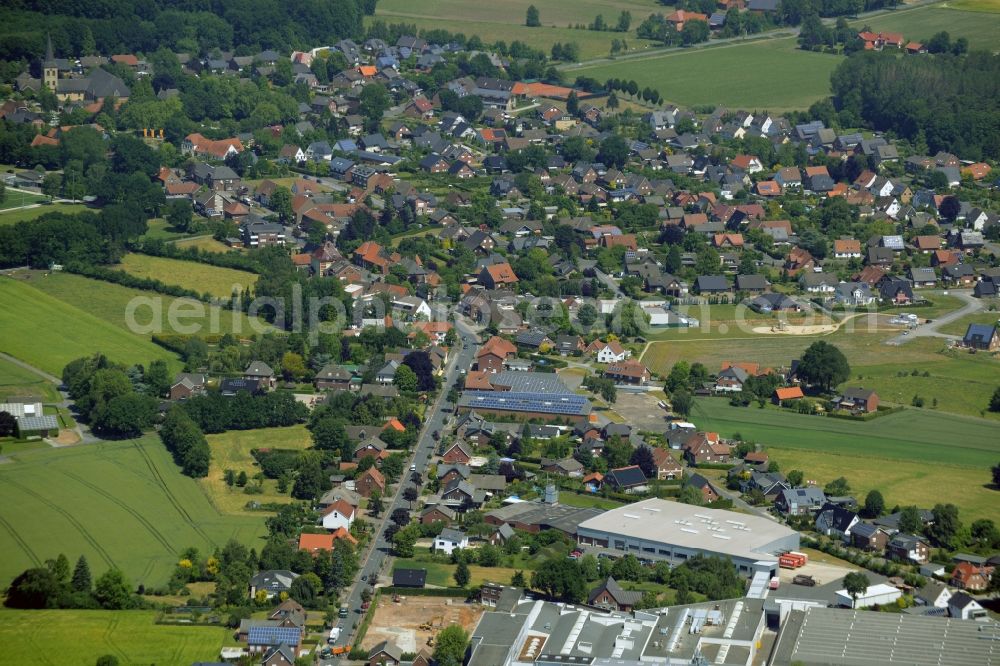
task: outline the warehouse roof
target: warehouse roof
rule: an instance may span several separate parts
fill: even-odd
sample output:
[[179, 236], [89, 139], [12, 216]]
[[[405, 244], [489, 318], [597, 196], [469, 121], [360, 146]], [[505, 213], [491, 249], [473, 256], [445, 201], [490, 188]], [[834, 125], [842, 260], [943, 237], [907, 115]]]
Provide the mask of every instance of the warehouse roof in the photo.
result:
[[1000, 638], [1000, 624], [931, 616], [880, 613], [817, 607], [789, 613], [779, 636], [772, 663], [778, 666], [800, 663], [804, 666], [878, 666], [898, 664], [909, 666], [936, 666], [943, 663], [952, 666], [978, 666], [997, 662], [996, 645]]
[[743, 558], [755, 558], [774, 554], [768, 550], [776, 540], [798, 536], [796, 532], [770, 519], [723, 510], [711, 509], [658, 499], [649, 499], [623, 507], [610, 510], [581, 524], [580, 528], [610, 533], [632, 538], [670, 544], [686, 548], [716, 552]]

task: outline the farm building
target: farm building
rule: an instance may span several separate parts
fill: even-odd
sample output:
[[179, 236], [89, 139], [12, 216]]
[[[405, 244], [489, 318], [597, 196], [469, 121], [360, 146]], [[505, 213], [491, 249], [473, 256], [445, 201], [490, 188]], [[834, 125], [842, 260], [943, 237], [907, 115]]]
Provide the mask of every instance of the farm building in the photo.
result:
[[0, 403], [0, 412], [5, 412], [14, 417], [17, 427], [18, 436], [22, 438], [35, 437], [39, 436], [44, 437], [58, 435], [59, 426], [57, 418], [52, 415], [45, 415], [42, 403], [28, 403]]
[[778, 568], [777, 554], [799, 548], [799, 536], [797, 532], [768, 519], [722, 510], [710, 509], [657, 499], [650, 499], [609, 511], [581, 523], [578, 529], [577, 539], [580, 544], [597, 547], [610, 556], [631, 553], [644, 560], [665, 560], [677, 565], [698, 554], [730, 557], [741, 573], [748, 574], [765, 565], [775, 572]]

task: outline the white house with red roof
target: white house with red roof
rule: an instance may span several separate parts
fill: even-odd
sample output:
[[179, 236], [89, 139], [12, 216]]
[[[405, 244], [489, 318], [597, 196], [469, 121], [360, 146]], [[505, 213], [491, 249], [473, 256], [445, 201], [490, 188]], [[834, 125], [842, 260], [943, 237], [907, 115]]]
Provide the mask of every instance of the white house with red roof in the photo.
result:
[[327, 507], [322, 514], [322, 524], [325, 529], [333, 531], [342, 528], [348, 531], [353, 523], [356, 511], [355, 507], [342, 499], [338, 499]]

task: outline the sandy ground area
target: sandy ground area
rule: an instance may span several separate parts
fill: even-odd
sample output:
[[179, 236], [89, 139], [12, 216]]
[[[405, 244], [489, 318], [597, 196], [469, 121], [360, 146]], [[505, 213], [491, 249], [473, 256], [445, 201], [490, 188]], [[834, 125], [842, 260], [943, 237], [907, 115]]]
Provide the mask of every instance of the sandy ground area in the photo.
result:
[[782, 585], [791, 584], [792, 579], [798, 575], [812, 576], [817, 585], [824, 585], [830, 583], [843, 577], [849, 572], [857, 570], [857, 567], [849, 568], [837, 564], [817, 562], [810, 560], [807, 564], [797, 569], [781, 569], [779, 575]]
[[[389, 595], [383, 595], [377, 608], [371, 625], [361, 645], [366, 650], [383, 640], [392, 640], [405, 652], [417, 652], [427, 644], [427, 639], [451, 624], [458, 623], [470, 634], [487, 608], [478, 604], [469, 604], [460, 599], [433, 597], [410, 597], [402, 596], [400, 603], [394, 603]], [[429, 630], [418, 628], [425, 622], [432, 624]]]
[[80, 437], [75, 430], [67, 429], [61, 429], [57, 437], [48, 439], [51, 445], [59, 447], [64, 446], [70, 446], [76, 444], [80, 441]]

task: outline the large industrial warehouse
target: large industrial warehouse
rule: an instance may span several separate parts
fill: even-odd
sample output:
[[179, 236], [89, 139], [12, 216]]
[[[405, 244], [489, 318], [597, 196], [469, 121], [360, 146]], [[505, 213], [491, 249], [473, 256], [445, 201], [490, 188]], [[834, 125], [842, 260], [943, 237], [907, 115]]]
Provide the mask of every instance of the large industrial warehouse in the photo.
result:
[[777, 571], [777, 555], [799, 548], [799, 534], [781, 524], [766, 518], [723, 510], [712, 509], [659, 499], [650, 499], [609, 511], [581, 523], [577, 529], [579, 543], [611, 556], [629, 553], [646, 560], [666, 560], [676, 565], [698, 554], [730, 557], [741, 573], [748, 574], [761, 570]]

